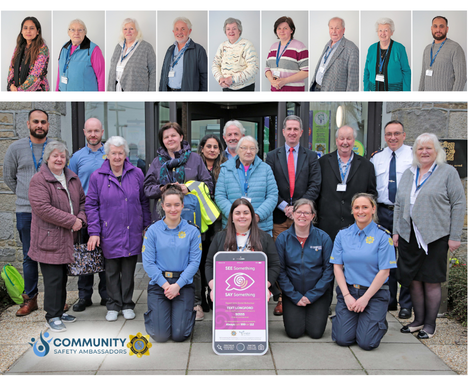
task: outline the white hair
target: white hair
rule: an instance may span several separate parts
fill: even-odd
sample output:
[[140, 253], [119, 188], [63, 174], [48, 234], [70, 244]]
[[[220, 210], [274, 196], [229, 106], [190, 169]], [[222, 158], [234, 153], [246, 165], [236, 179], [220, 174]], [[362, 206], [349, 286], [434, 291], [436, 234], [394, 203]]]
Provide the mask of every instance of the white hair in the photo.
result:
[[137, 32], [138, 32], [136, 39], [137, 41], [141, 41], [143, 39], [143, 35], [140, 27], [137, 20], [133, 18], [127, 18], [122, 22], [121, 27], [120, 41], [124, 41], [125, 39], [125, 37], [123, 33], [123, 30], [126, 24], [131, 23], [133, 23]]
[[328, 23], [328, 27], [330, 23], [330, 22], [335, 19], [337, 19], [341, 20], [342, 28], [345, 28], [345, 23], [344, 19], [343, 19], [340, 17], [334, 17], [330, 19]]
[[110, 146], [120, 147], [123, 146], [126, 157], [129, 155], [129, 147], [127, 142], [123, 137], [119, 136], [111, 136], [106, 142], [104, 145], [104, 149], [106, 154], [110, 154]]
[[239, 121], [235, 120], [229, 120], [225, 125], [223, 129], [223, 135], [226, 136], [227, 129], [228, 127], [233, 125], [237, 127], [242, 135], [246, 134], [245, 133], [245, 129], [241, 123]]
[[85, 34], [87, 34], [87, 29], [85, 24], [82, 20], [77, 18], [77, 19], [72, 20], [69, 24], [68, 29], [70, 28], [72, 24], [77, 23], [81, 24], [84, 30]]
[[435, 160], [437, 164], [442, 164], [446, 163], [446, 155], [445, 151], [441, 146], [439, 141], [436, 135], [431, 133], [423, 133], [417, 137], [415, 141], [412, 149], [413, 157], [413, 163], [412, 161], [413, 166], [419, 166], [420, 168], [420, 163], [417, 157], [417, 148], [423, 144], [432, 143], [437, 154], [436, 160]]
[[239, 149], [241, 146], [243, 142], [248, 141], [254, 143], [256, 151], [255, 153], [257, 154], [259, 150], [258, 141], [251, 136], [243, 136], [239, 141], [236, 148], [236, 153], [238, 154]]
[[347, 127], [351, 128], [353, 131], [353, 135], [354, 139], [357, 139], [357, 133], [356, 128], [355, 130], [352, 126], [348, 125], [343, 125], [342, 127], [338, 128], [337, 129], [335, 135], [335, 139], [337, 139], [338, 138], [339, 130], [344, 128]]
[[389, 25], [392, 32], [392, 34], [395, 30], [395, 26], [393, 20], [389, 18], [384, 17], [379, 19], [378, 19], [376, 23], [375, 24], [376, 32], [378, 32], [379, 26], [380, 25]]
[[180, 21], [181, 21], [186, 24], [189, 30], [193, 29], [192, 28], [192, 24], [188, 18], [184, 17], [177, 17], [173, 22], [173, 28], [174, 28], [176, 23]]

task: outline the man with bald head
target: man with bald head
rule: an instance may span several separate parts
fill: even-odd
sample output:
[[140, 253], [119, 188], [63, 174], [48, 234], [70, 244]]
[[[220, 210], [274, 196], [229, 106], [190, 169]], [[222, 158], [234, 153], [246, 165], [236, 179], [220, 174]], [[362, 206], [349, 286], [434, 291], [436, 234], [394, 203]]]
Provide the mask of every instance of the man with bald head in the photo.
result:
[[[92, 173], [101, 167], [106, 158], [102, 141], [104, 131], [100, 120], [96, 118], [89, 118], [85, 123], [83, 131], [87, 142], [86, 146], [74, 153], [69, 162], [69, 168], [78, 175], [84, 190], [86, 195], [89, 184], [89, 180]], [[79, 294], [79, 301], [73, 307], [74, 312], [84, 311], [87, 307], [92, 305], [92, 298], [94, 279], [94, 274], [79, 276], [78, 284]], [[108, 298], [106, 286], [106, 279], [105, 272], [99, 273], [100, 280], [98, 289], [101, 297], [101, 305], [106, 305]], [[86, 228], [81, 230], [82, 238], [80, 243], [86, 243], [89, 237]]]
[[331, 153], [325, 155], [319, 159], [321, 170], [322, 180], [320, 196], [317, 202], [318, 212], [318, 227], [323, 230], [334, 240], [339, 230], [354, 223], [354, 218], [351, 212], [351, 200], [356, 193], [367, 192], [377, 197], [376, 182], [376, 177], [373, 164], [366, 159], [354, 153], [353, 148], [357, 133], [351, 126], [345, 125], [338, 129], [336, 133], [336, 144], [337, 150]]
[[357, 46], [351, 41], [344, 37], [345, 29], [345, 21], [341, 18], [335, 17], [330, 19], [328, 25], [329, 29], [330, 41], [326, 44], [316, 67], [311, 86], [309, 91], [359, 91], [359, 51]]

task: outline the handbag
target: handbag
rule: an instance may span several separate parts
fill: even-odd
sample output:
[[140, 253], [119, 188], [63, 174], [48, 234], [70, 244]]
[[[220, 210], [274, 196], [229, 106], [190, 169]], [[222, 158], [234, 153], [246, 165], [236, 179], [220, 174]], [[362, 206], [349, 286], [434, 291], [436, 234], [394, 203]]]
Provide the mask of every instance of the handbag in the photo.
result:
[[74, 245], [74, 253], [73, 251], [74, 262], [67, 265], [68, 275], [71, 276], [75, 276], [93, 274], [105, 271], [105, 261], [101, 247], [97, 247], [92, 251], [88, 250], [87, 243], [81, 243], [81, 232], [78, 238], [78, 243]]
[[4, 280], [7, 291], [12, 300], [17, 304], [22, 304], [24, 301], [22, 295], [24, 291], [24, 280], [20, 273], [19, 273], [17, 269], [10, 264], [6, 264], [3, 268], [1, 275], [2, 279]]

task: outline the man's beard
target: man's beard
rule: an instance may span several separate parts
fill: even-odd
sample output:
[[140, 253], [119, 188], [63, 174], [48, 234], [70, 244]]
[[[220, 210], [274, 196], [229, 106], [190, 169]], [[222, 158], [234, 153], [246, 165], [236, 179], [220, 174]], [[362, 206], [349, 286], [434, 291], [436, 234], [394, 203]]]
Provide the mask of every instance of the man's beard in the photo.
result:
[[48, 131], [45, 130], [44, 129], [42, 134], [35, 133], [37, 132], [34, 130], [30, 130], [30, 135], [34, 137], [39, 139], [43, 139], [47, 137]]

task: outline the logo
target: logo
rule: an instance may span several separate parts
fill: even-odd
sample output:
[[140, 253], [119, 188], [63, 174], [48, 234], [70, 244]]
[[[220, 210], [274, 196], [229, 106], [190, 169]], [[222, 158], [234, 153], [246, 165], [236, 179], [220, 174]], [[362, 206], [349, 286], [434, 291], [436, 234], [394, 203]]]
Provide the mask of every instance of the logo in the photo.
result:
[[234, 290], [239, 291], [243, 291], [247, 289], [253, 285], [255, 281], [248, 275], [244, 273], [236, 273], [232, 275], [226, 280], [228, 287], [226, 290], [229, 291]]
[[392, 246], [394, 245], [392, 238], [391, 239], [389, 236], [388, 241], [391, 247]]
[[135, 355], [139, 358], [140, 358], [144, 355], [149, 356], [149, 350], [152, 346], [152, 345], [149, 341], [149, 335], [142, 335], [139, 331], [136, 336], [130, 335], [129, 336], [130, 341], [127, 345], [127, 346], [130, 350], [129, 352], [130, 356]]
[[50, 343], [53, 339], [54, 338], [47, 339], [51, 335], [47, 332], [45, 332], [43, 336], [41, 331], [39, 340], [36, 341], [35, 338], [31, 338], [31, 343], [29, 343], [33, 348], [34, 353], [39, 357], [44, 357], [49, 353], [50, 349]]
[[374, 237], [368, 236], [366, 239], [366, 243], [368, 244], [372, 244], [374, 241]]
[[181, 239], [182, 239], [186, 237], [186, 233], [183, 231], [181, 231], [178, 233], [178, 237]]
[[232, 336], [236, 336], [236, 331], [232, 331], [231, 334]]

